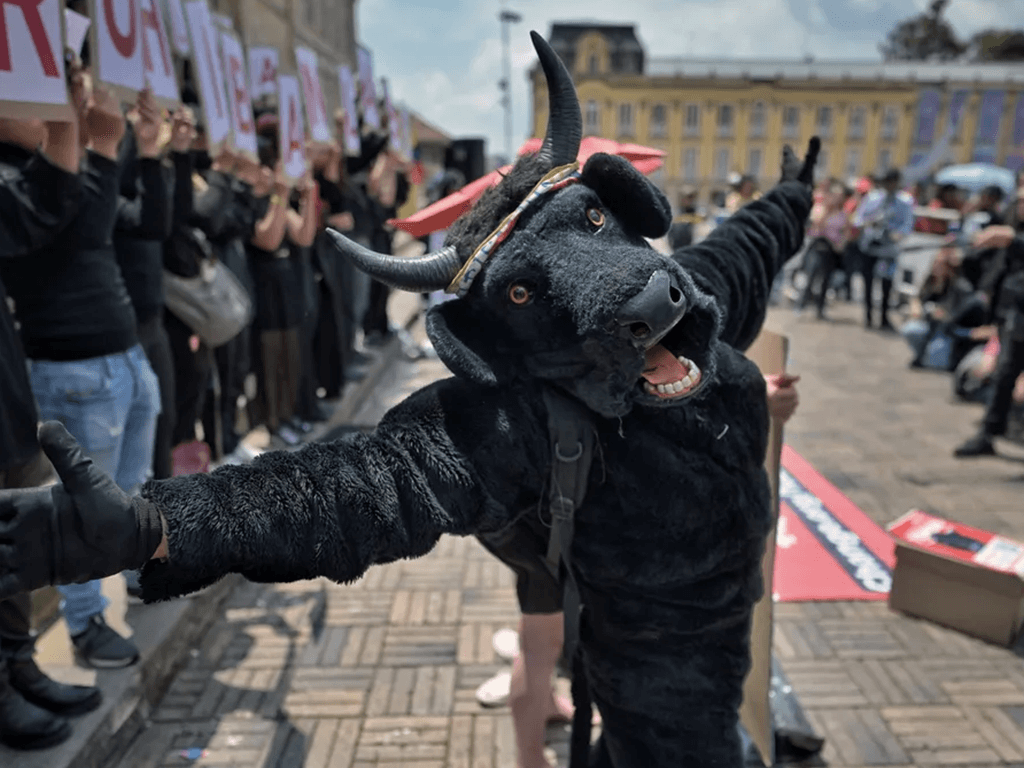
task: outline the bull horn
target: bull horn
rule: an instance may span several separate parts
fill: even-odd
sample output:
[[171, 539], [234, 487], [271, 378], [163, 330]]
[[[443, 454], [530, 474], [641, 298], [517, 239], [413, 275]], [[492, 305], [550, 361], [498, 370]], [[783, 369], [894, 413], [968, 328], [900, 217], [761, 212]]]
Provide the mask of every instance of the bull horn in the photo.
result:
[[374, 278], [394, 288], [411, 292], [426, 293], [447, 288], [463, 265], [454, 246], [448, 246], [437, 251], [417, 257], [406, 258], [377, 253], [354, 242], [329, 227], [327, 232], [338, 250], [356, 264], [357, 268]]
[[546, 79], [549, 95], [549, 112], [547, 132], [539, 154], [553, 168], [576, 162], [582, 136], [582, 118], [579, 104], [572, 78], [561, 60], [544, 38], [533, 30], [531, 38], [538, 55]]

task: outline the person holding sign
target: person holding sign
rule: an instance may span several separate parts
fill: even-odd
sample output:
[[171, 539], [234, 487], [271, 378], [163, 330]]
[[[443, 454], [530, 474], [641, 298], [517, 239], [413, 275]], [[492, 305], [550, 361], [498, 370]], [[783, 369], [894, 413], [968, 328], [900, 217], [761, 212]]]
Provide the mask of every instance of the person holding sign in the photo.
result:
[[[0, 262], [0, 276], [15, 302], [26, 356], [31, 360], [30, 382], [42, 419], [60, 420], [73, 433], [95, 464], [117, 479], [125, 491], [133, 491], [149, 477], [159, 396], [157, 381], [138, 341], [135, 317], [111, 242], [118, 204], [118, 148], [126, 126], [117, 98], [107, 89], [97, 88], [76, 100], [83, 105], [82, 124], [88, 149], [81, 170], [81, 192], [77, 216], [48, 243], [25, 258]], [[124, 667], [138, 659], [137, 648], [107, 625], [102, 615], [106, 604], [97, 581], [61, 586], [63, 612], [78, 658], [87, 665], [99, 668]], [[21, 160], [26, 167], [32, 158], [26, 153]]]

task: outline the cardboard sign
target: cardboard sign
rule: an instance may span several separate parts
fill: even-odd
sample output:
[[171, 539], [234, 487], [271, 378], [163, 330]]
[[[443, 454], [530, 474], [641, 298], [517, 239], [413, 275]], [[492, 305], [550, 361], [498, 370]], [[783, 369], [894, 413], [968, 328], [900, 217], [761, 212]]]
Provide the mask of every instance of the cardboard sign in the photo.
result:
[[348, 66], [342, 64], [338, 69], [341, 108], [343, 112], [342, 123], [343, 143], [346, 154], [352, 156], [359, 156], [361, 152], [361, 145], [358, 124], [358, 115], [356, 103], [356, 84], [352, 73]]
[[45, 119], [70, 118], [73, 114], [66, 85], [63, 50], [65, 36], [63, 4], [60, 0], [0, 0], [0, 115], [7, 117], [35, 117]]
[[372, 68], [372, 57], [370, 51], [362, 47], [358, 47], [357, 54], [359, 90], [359, 104], [364, 124], [379, 129], [381, 124], [377, 103], [377, 99]]
[[177, 53], [182, 56], [188, 56], [191, 52], [188, 28], [182, 6], [182, 0], [164, 0], [170, 21], [171, 35], [171, 40]]
[[140, 0], [142, 29], [143, 55], [146, 82], [159, 102], [172, 109], [176, 107], [180, 101], [180, 94], [163, 17], [157, 0]]
[[134, 100], [136, 94], [146, 86], [144, 66], [141, 0], [90, 0], [92, 69], [96, 80], [109, 86], [125, 100]]
[[279, 55], [277, 49], [268, 47], [256, 47], [248, 49], [248, 69], [250, 76], [250, 95], [253, 101], [259, 101], [269, 96], [276, 95], [278, 86], [277, 82]]
[[238, 38], [234, 33], [221, 31], [221, 40], [224, 68], [227, 80], [228, 98], [231, 105], [231, 119], [233, 142], [235, 148], [252, 159], [257, 159], [257, 140], [254, 115], [248, 89], [248, 78], [245, 66], [245, 54]]
[[321, 86], [319, 79], [318, 59], [317, 54], [308, 48], [297, 47], [295, 51], [296, 60], [310, 131], [311, 138], [317, 143], [332, 143], [332, 133], [328, 119]]
[[279, 127], [280, 155], [285, 176], [293, 182], [297, 182], [305, 175], [307, 167], [305, 133], [299, 79], [293, 76], [279, 75], [278, 82]]
[[65, 47], [73, 51], [76, 56], [80, 57], [85, 40], [89, 30], [90, 22], [88, 17], [78, 13], [69, 9], [65, 9], [64, 15], [65, 27]]
[[[753, 613], [750, 644], [752, 665], [744, 684], [744, 695], [740, 710], [741, 722], [757, 748], [766, 767], [774, 764], [774, 734], [770, 702], [773, 624], [772, 582], [775, 550], [775, 525], [768, 537], [762, 563], [762, 575], [764, 582], [764, 595], [755, 605]], [[763, 375], [784, 374], [789, 339], [763, 329], [746, 354], [758, 367]], [[771, 420], [765, 465], [771, 486], [773, 518], [777, 521], [779, 509], [779, 483], [783, 437], [781, 425]]]
[[230, 105], [227, 98], [224, 75], [220, 59], [217, 54], [218, 34], [215, 30], [205, 0], [187, 0], [184, 9], [189, 29], [195, 75], [198, 84], [203, 113], [203, 121], [211, 156], [219, 151], [223, 142], [229, 138], [231, 131]]

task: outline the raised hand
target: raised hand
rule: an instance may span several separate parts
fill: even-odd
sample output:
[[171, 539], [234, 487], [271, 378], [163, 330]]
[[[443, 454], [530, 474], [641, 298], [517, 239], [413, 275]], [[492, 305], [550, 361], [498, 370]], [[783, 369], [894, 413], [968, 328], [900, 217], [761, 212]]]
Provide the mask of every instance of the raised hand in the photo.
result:
[[180, 153], [188, 152], [191, 148], [197, 134], [194, 114], [188, 107], [182, 106], [172, 115], [172, 125], [170, 145], [172, 151]]
[[149, 158], [158, 157], [160, 149], [159, 145], [160, 131], [163, 124], [163, 119], [160, 109], [156, 103], [151, 90], [147, 88], [139, 93], [135, 111], [137, 116], [134, 122], [134, 129], [140, 157]]
[[821, 145], [819, 137], [815, 136], [810, 139], [807, 152], [802, 162], [796, 155], [788, 144], [783, 147], [782, 172], [781, 181], [799, 181], [808, 185], [813, 185], [814, 168]]
[[163, 529], [160, 514], [152, 504], [140, 498], [129, 497], [83, 453], [79, 445], [59, 422], [45, 422], [39, 430], [40, 443], [63, 483], [47, 488], [0, 491], [0, 599], [51, 584], [80, 583], [139, 568], [152, 557], [162, 541]]
[[116, 160], [118, 145], [125, 132], [125, 119], [122, 113], [119, 101], [115, 94], [108, 88], [95, 84], [87, 106], [85, 118], [89, 139], [93, 150], [109, 159]]

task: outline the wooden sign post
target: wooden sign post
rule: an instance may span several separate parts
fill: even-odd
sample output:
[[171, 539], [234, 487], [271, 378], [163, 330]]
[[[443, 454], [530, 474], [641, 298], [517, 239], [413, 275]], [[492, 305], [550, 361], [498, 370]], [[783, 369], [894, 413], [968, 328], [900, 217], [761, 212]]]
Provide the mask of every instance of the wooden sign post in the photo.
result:
[[234, 32], [221, 31], [221, 45], [227, 81], [228, 99], [231, 104], [231, 117], [233, 144], [238, 151], [253, 160], [258, 160], [257, 140], [253, 110], [248, 88], [248, 77], [245, 65], [245, 53], [237, 36]]
[[189, 30], [195, 68], [195, 80], [198, 81], [209, 154], [214, 157], [230, 137], [231, 129], [231, 119], [225, 85], [225, 80], [218, 51], [218, 34], [215, 30], [205, 0], [190, 0], [185, 3], [184, 9]]
[[297, 47], [295, 51], [296, 62], [305, 105], [306, 115], [309, 125], [309, 133], [314, 142], [322, 144], [332, 144], [332, 132], [328, 118], [319, 77], [318, 58], [316, 53], [308, 48]]
[[285, 176], [295, 184], [302, 179], [307, 169], [306, 146], [299, 80], [293, 76], [279, 75], [278, 82], [279, 124], [280, 157]]
[[97, 82], [107, 85], [125, 101], [134, 101], [136, 96], [146, 85], [144, 66], [141, 0], [90, 0], [92, 71]]
[[140, 0], [144, 65], [146, 82], [158, 102], [172, 111], [180, 104], [180, 93], [172, 59], [168, 38], [158, 0]]
[[0, 0], [0, 116], [17, 118], [70, 119], [75, 115], [68, 94], [63, 52], [65, 36], [63, 2], [59, 0]]

